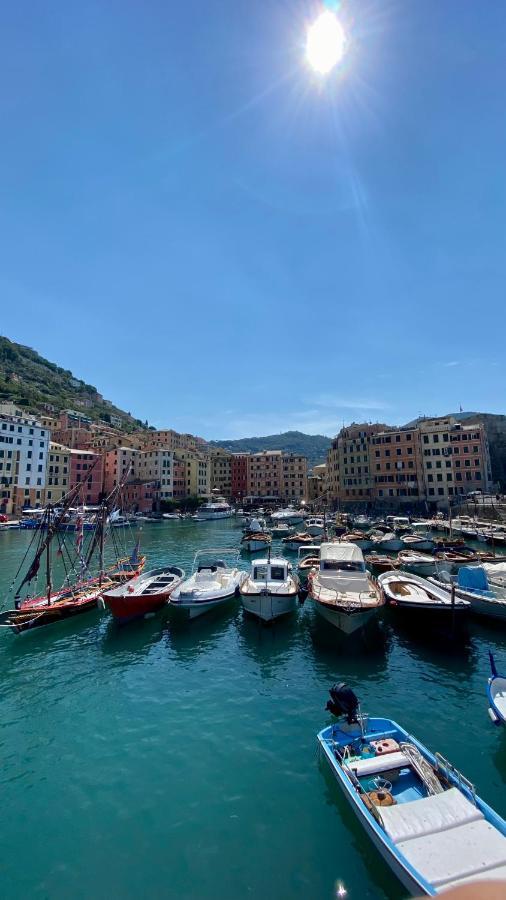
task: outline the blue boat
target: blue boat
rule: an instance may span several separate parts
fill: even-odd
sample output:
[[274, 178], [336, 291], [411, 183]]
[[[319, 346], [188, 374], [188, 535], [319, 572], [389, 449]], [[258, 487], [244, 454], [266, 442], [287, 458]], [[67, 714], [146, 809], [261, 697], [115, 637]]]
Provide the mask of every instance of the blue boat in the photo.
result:
[[498, 674], [494, 657], [491, 651], [489, 651], [490, 664], [491, 668], [491, 675], [488, 680], [487, 687], [487, 695], [489, 703], [489, 715], [495, 725], [504, 725], [506, 721], [506, 676]]
[[434, 896], [451, 888], [479, 881], [506, 879], [506, 822], [476, 794], [474, 786], [440, 754], [433, 754], [414, 737], [394, 721], [386, 718], [370, 718], [361, 714], [357, 698], [345, 684], [333, 686], [327, 709], [347, 720], [327, 727], [318, 733], [319, 744], [345, 796], [373, 843], [410, 894]]

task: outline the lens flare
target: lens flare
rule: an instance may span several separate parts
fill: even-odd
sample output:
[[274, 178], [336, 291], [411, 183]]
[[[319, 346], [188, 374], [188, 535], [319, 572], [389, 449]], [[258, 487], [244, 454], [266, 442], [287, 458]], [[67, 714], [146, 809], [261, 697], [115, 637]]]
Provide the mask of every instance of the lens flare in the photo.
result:
[[328, 74], [342, 59], [345, 51], [346, 43], [346, 37], [341, 23], [333, 12], [326, 10], [320, 14], [316, 20], [308, 29], [306, 43], [306, 58], [310, 66], [317, 72], [323, 75]]

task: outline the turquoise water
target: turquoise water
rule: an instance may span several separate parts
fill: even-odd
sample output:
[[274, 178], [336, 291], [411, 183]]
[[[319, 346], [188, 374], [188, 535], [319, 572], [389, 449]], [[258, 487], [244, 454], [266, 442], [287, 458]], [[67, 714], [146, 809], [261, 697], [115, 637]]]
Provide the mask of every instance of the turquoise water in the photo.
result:
[[[357, 691], [366, 712], [394, 717], [431, 747], [449, 757], [475, 783], [481, 795], [506, 816], [506, 733], [491, 726], [486, 707], [487, 649], [491, 646], [506, 669], [506, 629], [471, 624], [468, 642], [459, 648], [400, 632], [394, 619], [385, 618], [382, 630], [366, 644], [344, 649], [307, 602], [292, 619], [266, 629], [243, 617], [239, 603], [209, 618], [174, 627], [162, 616], [119, 629], [103, 612], [22, 636], [0, 634], [2, 680], [0, 738], [2, 820], [2, 862], [0, 885], [1, 897], [82, 898], [122, 897], [235, 898], [331, 898], [342, 881], [350, 898], [401, 898], [404, 892], [362, 832], [316, 751], [316, 732], [330, 720], [324, 709], [329, 685], [343, 678]], [[241, 532], [233, 519], [214, 523], [172, 522], [144, 526], [142, 542], [150, 566], [168, 560], [189, 569], [196, 548], [238, 545]], [[0, 585], [4, 593], [32, 536], [28, 532], [0, 534]]]

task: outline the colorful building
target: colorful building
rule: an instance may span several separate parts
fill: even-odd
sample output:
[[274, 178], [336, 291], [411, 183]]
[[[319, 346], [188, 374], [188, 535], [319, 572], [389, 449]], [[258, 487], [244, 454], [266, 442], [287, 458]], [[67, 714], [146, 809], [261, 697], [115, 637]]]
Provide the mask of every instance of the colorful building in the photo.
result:
[[104, 459], [104, 482], [106, 494], [109, 494], [126, 476], [132, 482], [135, 477], [135, 461], [140, 451], [129, 447], [118, 447], [118, 448], [106, 451]]
[[250, 469], [250, 454], [246, 453], [233, 453], [231, 456], [231, 495], [234, 500], [241, 501], [248, 495], [249, 491]]
[[46, 488], [45, 496], [46, 502], [56, 505], [60, 503], [64, 495], [67, 494], [70, 488], [70, 449], [51, 441], [49, 447], [49, 451], [47, 459]]
[[222, 496], [229, 498], [232, 496], [232, 477], [231, 473], [232, 467], [232, 454], [227, 451], [220, 448], [212, 447], [209, 452], [210, 470], [210, 489]]
[[103, 456], [94, 452], [78, 449], [70, 449], [70, 489], [81, 482], [84, 486], [82, 492], [82, 501], [88, 505], [96, 505], [101, 501], [103, 494]]
[[381, 431], [369, 437], [369, 469], [374, 483], [373, 498], [379, 500], [395, 500], [396, 502], [408, 504], [423, 498], [424, 494], [423, 474], [421, 464], [420, 439], [419, 429], [415, 427], [395, 430]]

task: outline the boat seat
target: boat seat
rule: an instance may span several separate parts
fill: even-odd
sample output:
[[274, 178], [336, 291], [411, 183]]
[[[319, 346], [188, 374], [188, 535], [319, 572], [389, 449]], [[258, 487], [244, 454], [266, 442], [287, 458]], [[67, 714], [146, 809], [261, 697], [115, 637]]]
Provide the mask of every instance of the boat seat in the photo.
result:
[[361, 777], [402, 768], [410, 765], [410, 760], [403, 752], [399, 751], [381, 755], [373, 756], [369, 758], [356, 760], [357, 761], [346, 762], [347, 767], [355, 773], [357, 777]]
[[[482, 819], [483, 815], [477, 807], [472, 803], [456, 788], [452, 788], [442, 793], [414, 801], [398, 804], [394, 807], [387, 808], [382, 815], [385, 829], [392, 840], [396, 843], [436, 833], [445, 829]], [[384, 757], [385, 763], [389, 757]]]
[[436, 888], [447, 887], [485, 877], [503, 877], [506, 867], [506, 838], [485, 819], [481, 811], [456, 788], [452, 788], [440, 794], [380, 809], [385, 830], [405, 858], [430, 883]]

